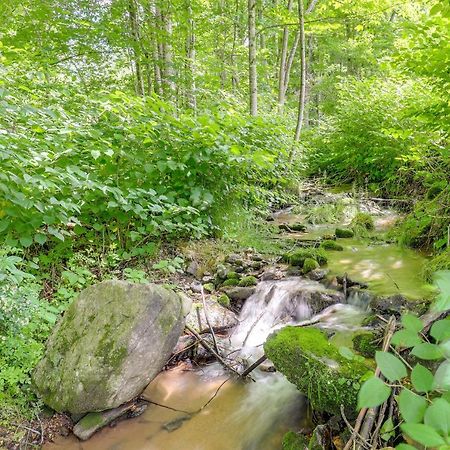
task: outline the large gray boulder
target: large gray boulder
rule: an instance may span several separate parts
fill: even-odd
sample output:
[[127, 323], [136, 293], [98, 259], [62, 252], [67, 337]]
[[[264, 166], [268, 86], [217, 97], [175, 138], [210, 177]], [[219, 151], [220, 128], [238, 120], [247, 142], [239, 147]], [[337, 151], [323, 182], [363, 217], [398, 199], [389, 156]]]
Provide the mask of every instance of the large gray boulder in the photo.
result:
[[103, 282], [83, 290], [68, 309], [48, 340], [45, 356], [38, 364], [33, 375], [34, 384], [45, 403], [57, 411], [64, 411], [77, 414], [114, 408], [130, 400], [140, 393], [145, 387], [160, 371], [165, 364], [184, 329], [184, 320], [190, 308], [189, 300], [163, 287], [152, 284], [137, 284], [113, 280]]

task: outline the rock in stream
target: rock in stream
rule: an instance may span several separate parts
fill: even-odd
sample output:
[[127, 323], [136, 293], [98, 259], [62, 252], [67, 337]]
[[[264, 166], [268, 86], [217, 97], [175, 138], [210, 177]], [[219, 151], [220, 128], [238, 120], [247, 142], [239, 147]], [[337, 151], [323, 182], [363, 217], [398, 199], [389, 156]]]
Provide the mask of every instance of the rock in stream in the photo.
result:
[[123, 281], [112, 280], [103, 282], [83, 290], [68, 309], [48, 340], [45, 356], [38, 364], [33, 375], [34, 384], [45, 403], [57, 411], [65, 411], [78, 414], [115, 408], [137, 396], [160, 371], [166, 362], [183, 331], [185, 317], [190, 308], [189, 300], [155, 284], [135, 284]]

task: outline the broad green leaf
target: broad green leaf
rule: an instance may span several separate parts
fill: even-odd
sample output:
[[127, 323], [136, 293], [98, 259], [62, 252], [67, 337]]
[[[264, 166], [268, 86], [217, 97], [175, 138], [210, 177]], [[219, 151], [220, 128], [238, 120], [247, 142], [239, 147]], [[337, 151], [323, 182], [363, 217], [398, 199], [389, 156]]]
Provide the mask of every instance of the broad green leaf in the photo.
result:
[[424, 424], [408, 423], [401, 424], [401, 430], [406, 434], [412, 439], [417, 442], [425, 446], [429, 447], [433, 447], [445, 444], [444, 440], [433, 428], [429, 426]]
[[385, 421], [380, 430], [380, 436], [384, 441], [388, 441], [391, 437], [395, 435], [395, 430], [394, 432], [395, 426], [391, 417]]
[[429, 406], [425, 413], [424, 423], [432, 427], [441, 433], [445, 436], [449, 435], [450, 429], [450, 404], [444, 398], [439, 398], [434, 400], [431, 406]]
[[33, 238], [30, 236], [26, 235], [19, 238], [19, 241], [22, 246], [26, 248], [30, 247], [31, 246], [33, 242]]
[[424, 360], [432, 360], [439, 359], [443, 357], [443, 353], [441, 348], [437, 345], [428, 343], [421, 343], [413, 348], [411, 352], [412, 355]]
[[34, 241], [39, 244], [42, 245], [47, 241], [47, 236], [45, 234], [41, 233], [36, 233], [34, 237]]
[[403, 418], [407, 422], [418, 423], [422, 422], [427, 406], [427, 402], [425, 398], [416, 394], [409, 390], [404, 387], [397, 399], [399, 406], [400, 412]]
[[436, 311], [445, 311], [450, 309], [450, 271], [440, 271], [435, 274], [434, 282], [440, 291], [440, 293], [432, 308]]
[[101, 156], [101, 152], [97, 150], [93, 150], [92, 149], [91, 154], [94, 160], [96, 160]]
[[416, 447], [414, 447], [408, 444], [402, 443], [395, 447], [396, 450], [417, 450]]
[[388, 352], [377, 351], [375, 357], [376, 362], [382, 373], [389, 381], [393, 382], [401, 379], [407, 376], [407, 372], [406, 367], [400, 359]]
[[402, 324], [404, 327], [406, 329], [417, 333], [421, 331], [423, 327], [423, 322], [415, 316], [414, 316], [410, 314], [403, 314], [401, 320]]
[[435, 373], [434, 378], [433, 388], [435, 389], [450, 390], [450, 361], [446, 360], [447, 361], [442, 362]]
[[448, 319], [443, 319], [445, 320], [440, 320], [434, 323], [431, 328], [430, 333], [431, 336], [438, 341], [442, 341], [447, 339], [450, 338], [450, 320]]
[[379, 377], [373, 377], [364, 382], [358, 394], [358, 408], [360, 409], [366, 407], [373, 407], [377, 406], [381, 404], [388, 399], [391, 393], [391, 388], [384, 383]]
[[411, 373], [411, 380], [415, 390], [418, 392], [426, 393], [431, 391], [433, 387], [434, 376], [430, 370], [420, 364], [416, 364]]
[[339, 353], [345, 358], [350, 360], [354, 359], [355, 355], [352, 351], [352, 350], [347, 347], [343, 346], [342, 346], [340, 347], [339, 348]]
[[422, 342], [422, 340], [419, 335], [415, 332], [407, 329], [403, 329], [396, 332], [393, 336], [391, 342], [392, 344], [406, 348], [414, 347]]
[[62, 233], [58, 230], [56, 228], [49, 226], [47, 230], [49, 234], [53, 235], [54, 236], [58, 239], [62, 241], [64, 241], [64, 237]]

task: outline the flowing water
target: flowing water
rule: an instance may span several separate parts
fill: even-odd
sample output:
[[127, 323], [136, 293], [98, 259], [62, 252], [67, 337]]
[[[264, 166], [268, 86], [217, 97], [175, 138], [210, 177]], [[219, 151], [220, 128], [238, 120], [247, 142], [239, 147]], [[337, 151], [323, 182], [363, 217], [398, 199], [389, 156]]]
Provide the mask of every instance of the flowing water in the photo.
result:
[[[151, 402], [146, 411], [136, 419], [120, 422], [114, 427], [106, 427], [86, 442], [80, 442], [73, 435], [46, 446], [47, 450], [223, 450], [279, 450], [284, 432], [309, 427], [308, 410], [305, 398], [281, 374], [269, 372], [265, 363], [251, 373], [253, 381], [236, 380], [218, 362], [204, 367], [193, 368], [185, 364], [161, 373], [152, 381], [143, 394]], [[246, 301], [239, 317], [239, 323], [229, 336], [220, 340], [219, 346], [241, 370], [263, 355], [263, 343], [272, 331], [288, 324], [294, 324], [311, 317], [318, 310], [311, 294], [326, 291], [325, 286], [317, 282], [297, 277], [276, 281], [259, 282], [255, 294]], [[400, 292], [414, 298], [419, 298], [430, 294], [429, 288], [423, 285], [419, 275], [425, 258], [415, 253], [390, 244], [372, 245], [353, 239], [339, 240], [344, 246], [344, 252], [329, 252], [328, 268], [334, 273], [342, 275], [346, 271], [350, 278], [369, 282], [370, 289], [380, 294], [392, 294]], [[359, 298], [356, 305], [335, 304], [319, 312], [321, 327], [333, 330], [332, 341], [337, 345], [351, 346], [351, 330], [358, 329], [365, 314]], [[335, 225], [309, 226], [309, 232], [293, 234], [293, 238], [315, 239], [326, 233], [333, 233]], [[382, 212], [376, 222], [378, 229], [383, 230], [392, 223], [392, 214]], [[277, 222], [291, 222], [300, 219], [288, 211], [278, 214]]]
[[[281, 374], [268, 372], [260, 368], [252, 372], [253, 381], [234, 380], [218, 363], [192, 370], [183, 366], [163, 372], [148, 386], [144, 393], [145, 398], [161, 405], [168, 406], [178, 411], [153, 404], [138, 418], [118, 423], [114, 428], [106, 427], [86, 442], [79, 442], [75, 437], [63, 438], [45, 447], [49, 450], [63, 449], [106, 450], [280, 450], [283, 434], [290, 429], [298, 429], [309, 426], [306, 399]], [[274, 329], [289, 323], [295, 323], [311, 317], [311, 307], [308, 303], [311, 292], [327, 290], [324, 286], [317, 282], [296, 277], [285, 280], [260, 282], [254, 295], [247, 300], [241, 312], [239, 324], [229, 337], [219, 343], [225, 353], [233, 353], [234, 361], [252, 363], [263, 353], [262, 344]], [[340, 330], [357, 327], [363, 312], [350, 305], [334, 305], [320, 313], [324, 327]], [[212, 397], [213, 399], [201, 412], [190, 414], [205, 405]]]

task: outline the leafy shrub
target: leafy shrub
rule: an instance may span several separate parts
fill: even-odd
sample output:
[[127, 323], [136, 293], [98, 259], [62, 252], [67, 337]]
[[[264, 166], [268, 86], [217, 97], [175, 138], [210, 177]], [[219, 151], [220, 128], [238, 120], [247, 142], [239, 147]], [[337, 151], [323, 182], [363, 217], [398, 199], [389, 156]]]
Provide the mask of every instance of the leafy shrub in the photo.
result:
[[39, 299], [39, 292], [41, 288], [36, 282], [32, 275], [22, 270], [26, 268], [26, 264], [16, 249], [1, 249], [0, 254], [0, 401], [4, 405], [8, 403], [22, 406], [34, 396], [30, 388], [31, 381], [30, 374], [42, 354], [45, 340], [53, 327], [59, 314], [59, 310], [45, 301]]
[[[448, 344], [450, 336], [450, 322], [448, 318], [434, 322], [430, 330], [431, 342], [425, 340], [421, 332], [424, 326], [423, 322], [418, 318], [409, 314], [402, 314], [402, 328], [393, 335], [392, 342], [398, 349], [411, 349], [408, 354], [416, 360], [413, 367], [407, 367], [402, 359], [389, 352], [377, 351], [375, 357], [378, 366], [385, 378], [385, 382], [376, 377], [369, 378], [361, 387], [358, 398], [358, 408], [375, 407], [385, 402], [392, 393], [391, 384], [401, 384], [400, 392], [396, 399], [401, 419], [400, 428], [403, 434], [408, 437], [410, 442], [429, 448], [448, 448], [448, 425], [450, 416], [449, 389], [449, 363]], [[436, 277], [436, 282], [441, 293], [432, 307], [436, 312], [444, 312], [450, 308], [450, 272], [439, 272]], [[388, 431], [382, 434], [383, 440], [388, 441], [395, 436], [395, 425], [391, 417], [385, 420], [382, 430]], [[414, 449], [416, 447], [403, 443], [396, 447], [400, 450]], [[431, 371], [428, 367], [430, 362], [434, 363]]]

